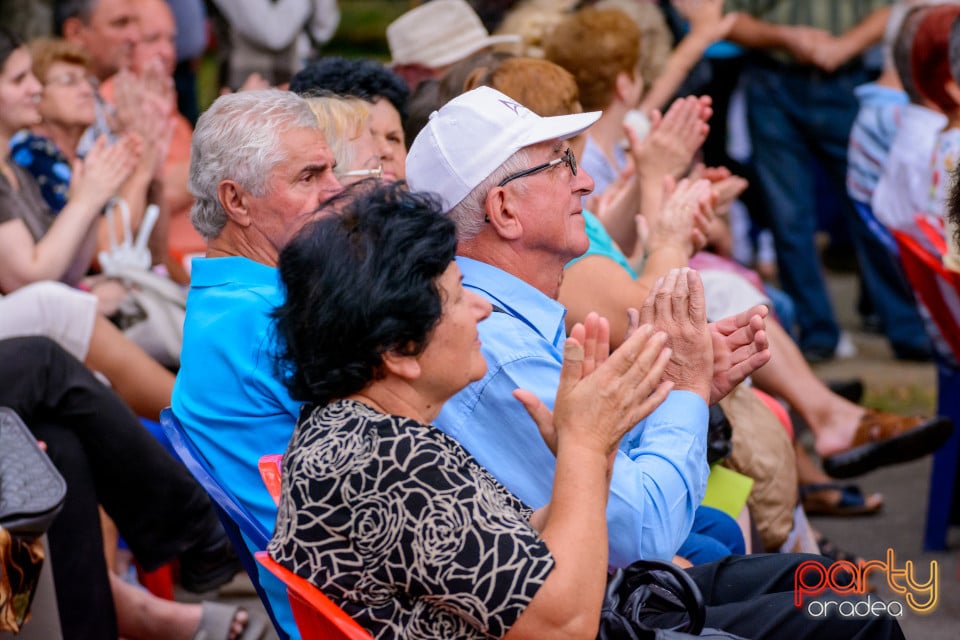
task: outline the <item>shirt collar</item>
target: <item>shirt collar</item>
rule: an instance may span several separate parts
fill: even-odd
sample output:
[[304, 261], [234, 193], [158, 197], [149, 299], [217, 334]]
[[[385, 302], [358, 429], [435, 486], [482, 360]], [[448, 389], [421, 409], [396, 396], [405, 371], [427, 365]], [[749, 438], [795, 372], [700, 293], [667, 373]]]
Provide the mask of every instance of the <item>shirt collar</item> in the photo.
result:
[[509, 314], [526, 323], [543, 337], [555, 345], [561, 344], [566, 335], [564, 321], [566, 310], [560, 303], [544, 294], [533, 286], [503, 270], [483, 262], [457, 255], [456, 260], [464, 279], [464, 285], [478, 291], [486, 298]]
[[240, 282], [249, 285], [279, 286], [279, 273], [276, 268], [239, 256], [212, 258], [193, 258], [191, 269], [191, 286], [216, 286]]

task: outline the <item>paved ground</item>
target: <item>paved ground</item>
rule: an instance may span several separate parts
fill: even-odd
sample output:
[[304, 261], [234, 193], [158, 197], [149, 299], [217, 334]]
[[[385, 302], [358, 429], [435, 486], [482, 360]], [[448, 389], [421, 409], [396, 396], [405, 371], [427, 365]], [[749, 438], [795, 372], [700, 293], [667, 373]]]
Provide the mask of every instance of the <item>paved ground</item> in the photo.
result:
[[[930, 462], [928, 458], [911, 463], [876, 471], [856, 480], [866, 492], [881, 491], [885, 497], [884, 510], [876, 516], [851, 519], [817, 518], [812, 521], [829, 538], [842, 548], [858, 554], [865, 559], [885, 560], [887, 549], [894, 549], [897, 567], [907, 560], [914, 561], [917, 579], [926, 580], [930, 574], [930, 562], [937, 561], [939, 572], [939, 604], [930, 614], [920, 615], [908, 610], [900, 620], [907, 637], [922, 640], [960, 639], [960, 527], [951, 531], [948, 551], [944, 553], [922, 553], [922, 539], [929, 484]], [[924, 412], [932, 412], [936, 398], [936, 376], [934, 365], [901, 363], [893, 359], [883, 338], [861, 333], [854, 314], [855, 286], [854, 277], [831, 275], [830, 282], [832, 295], [840, 321], [851, 334], [859, 352], [856, 357], [820, 365], [816, 370], [825, 380], [857, 376], [863, 379], [867, 387], [866, 405], [878, 407], [912, 408]], [[892, 593], [882, 576], [872, 582], [884, 598], [903, 601], [904, 596]]]
[[[928, 580], [931, 560], [939, 565], [939, 603], [932, 613], [920, 616], [907, 607], [900, 621], [908, 638], [920, 640], [960, 639], [960, 526], [951, 531], [949, 552], [943, 553], [922, 553], [922, 535], [929, 481], [929, 458], [915, 462], [877, 471], [856, 480], [866, 492], [881, 491], [885, 497], [885, 509], [877, 516], [850, 519], [816, 518], [812, 523], [842, 549], [858, 554], [865, 559], [884, 560], [888, 549], [894, 549], [897, 568], [908, 560], [914, 562], [916, 578]], [[831, 275], [831, 290], [841, 322], [850, 333], [858, 349], [857, 357], [819, 365], [816, 370], [825, 379], [859, 377], [864, 380], [867, 390], [865, 405], [923, 412], [931, 412], [936, 398], [935, 370], [932, 364], [901, 363], [893, 359], [883, 339], [860, 331], [854, 314], [855, 286], [852, 276]], [[239, 577], [231, 586], [220, 593], [220, 600], [242, 603], [253, 610], [263, 611], [244, 577]], [[904, 601], [904, 596], [893, 593], [881, 575], [871, 580], [879, 595], [888, 600]]]

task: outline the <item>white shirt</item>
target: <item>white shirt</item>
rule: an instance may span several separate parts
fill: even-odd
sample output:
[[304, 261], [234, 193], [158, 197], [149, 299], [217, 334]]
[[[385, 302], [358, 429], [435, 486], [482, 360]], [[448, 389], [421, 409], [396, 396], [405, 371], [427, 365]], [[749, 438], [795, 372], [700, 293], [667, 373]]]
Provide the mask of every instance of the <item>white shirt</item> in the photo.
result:
[[902, 124], [894, 139], [881, 176], [872, 197], [872, 209], [877, 219], [891, 229], [914, 227], [914, 214], [921, 212], [926, 212], [929, 206], [932, 180], [931, 169], [931, 159], [939, 134], [947, 124], [946, 116], [919, 105], [911, 104], [904, 107]]

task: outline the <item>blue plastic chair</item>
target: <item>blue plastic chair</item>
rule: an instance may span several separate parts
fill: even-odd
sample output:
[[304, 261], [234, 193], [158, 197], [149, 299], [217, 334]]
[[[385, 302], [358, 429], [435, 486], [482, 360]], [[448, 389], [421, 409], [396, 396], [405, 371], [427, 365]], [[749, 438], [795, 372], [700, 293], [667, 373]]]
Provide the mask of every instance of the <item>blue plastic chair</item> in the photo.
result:
[[895, 239], [888, 228], [876, 218], [871, 206], [859, 201], [852, 200], [855, 210], [870, 232], [878, 241], [882, 243], [893, 256], [898, 256], [900, 250]]
[[951, 418], [955, 425], [954, 432], [946, 443], [934, 453], [923, 547], [926, 552], [946, 550], [948, 530], [955, 515], [953, 507], [958, 498], [957, 489], [960, 482], [960, 411], [960, 370], [956, 365], [960, 357], [960, 276], [945, 269], [940, 258], [907, 233], [895, 230], [893, 234], [900, 248], [900, 257], [908, 278], [919, 299], [929, 312], [937, 327], [927, 329], [934, 344], [945, 343], [944, 348], [935, 350], [938, 378], [938, 413]]
[[228, 537], [253, 584], [281, 640], [289, 640], [277, 620], [259, 580], [259, 566], [247, 546], [244, 535], [259, 549], [265, 549], [271, 536], [261, 525], [212, 474], [207, 460], [190, 439], [169, 406], [161, 412], [160, 419], [161, 425], [175, 452], [198, 482], [209, 495], [216, 509]]

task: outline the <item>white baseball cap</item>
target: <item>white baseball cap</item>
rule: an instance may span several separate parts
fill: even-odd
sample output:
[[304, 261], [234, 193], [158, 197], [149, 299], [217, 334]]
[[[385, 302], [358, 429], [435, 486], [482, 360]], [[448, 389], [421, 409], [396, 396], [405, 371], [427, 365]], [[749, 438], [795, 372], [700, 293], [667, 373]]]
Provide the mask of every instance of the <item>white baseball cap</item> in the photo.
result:
[[521, 36], [512, 34], [491, 36], [472, 7], [464, 0], [431, 0], [408, 11], [389, 24], [386, 30], [388, 46], [391, 53], [391, 66], [411, 64], [419, 64], [432, 68], [442, 67], [456, 62], [485, 47], [503, 43], [518, 43], [522, 41]]
[[411, 191], [432, 192], [441, 199], [444, 212], [448, 212], [511, 156], [522, 148], [545, 141], [570, 138], [583, 132], [599, 119], [601, 111], [549, 117], [541, 117], [499, 91], [483, 86], [462, 94], [431, 114], [429, 121], [411, 145], [406, 161], [406, 180]]

